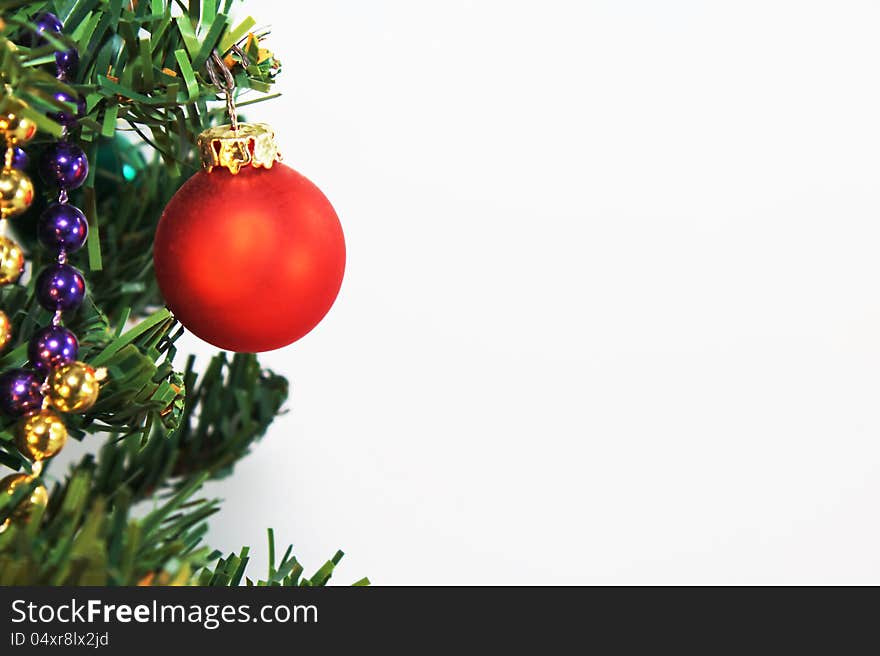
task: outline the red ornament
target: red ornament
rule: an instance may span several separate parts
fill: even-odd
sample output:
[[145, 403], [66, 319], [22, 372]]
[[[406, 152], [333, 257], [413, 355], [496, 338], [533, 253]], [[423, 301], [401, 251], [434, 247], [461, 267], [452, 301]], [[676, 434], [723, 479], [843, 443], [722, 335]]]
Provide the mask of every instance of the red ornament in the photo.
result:
[[323, 193], [305, 177], [277, 161], [269, 169], [245, 165], [235, 175], [225, 168], [200, 171], [187, 181], [170, 201], [159, 222], [154, 247], [154, 263], [159, 286], [170, 309], [185, 327], [207, 342], [224, 349], [242, 352], [256, 352], [276, 349], [296, 341], [313, 329], [328, 312], [340, 290], [345, 264], [344, 237], [337, 215]]

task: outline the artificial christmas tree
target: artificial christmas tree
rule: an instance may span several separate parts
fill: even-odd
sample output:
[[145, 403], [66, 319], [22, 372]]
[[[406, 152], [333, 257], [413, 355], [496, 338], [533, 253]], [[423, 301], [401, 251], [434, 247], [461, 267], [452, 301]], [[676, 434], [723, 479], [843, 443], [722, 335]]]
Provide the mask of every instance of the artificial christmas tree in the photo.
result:
[[[197, 497], [205, 480], [230, 474], [236, 461], [262, 436], [288, 396], [286, 379], [262, 368], [252, 353], [218, 354], [199, 376], [192, 357], [181, 363], [174, 346], [183, 329], [163, 303], [153, 268], [153, 239], [161, 213], [177, 190], [198, 170], [197, 135], [226, 121], [228, 107], [236, 121], [233, 92], [269, 92], [280, 67], [250, 19], [230, 23], [231, 0], [41, 0], [4, 0], [0, 32], [0, 132], [6, 147], [0, 183], [2, 215], [0, 242], [0, 465], [10, 470], [0, 483], [0, 584], [117, 585], [152, 584], [236, 585], [250, 580], [245, 572], [248, 551], [224, 557], [203, 544], [207, 518], [218, 510], [217, 502]], [[260, 583], [275, 585], [324, 585], [342, 554], [340, 552], [308, 579], [289, 549], [276, 564], [270, 530], [270, 573]], [[341, 280], [345, 244], [333, 232], [332, 277], [320, 290], [320, 301], [304, 324], [288, 330], [285, 339], [297, 337], [329, 309]], [[66, 471], [51, 471], [51, 460], [70, 439], [91, 441], [96, 450]], [[135, 520], [137, 503], [159, 497], [158, 508]], [[218, 90], [218, 65], [227, 84]], [[181, 265], [164, 251], [168, 266]], [[274, 97], [266, 94], [238, 106]]]

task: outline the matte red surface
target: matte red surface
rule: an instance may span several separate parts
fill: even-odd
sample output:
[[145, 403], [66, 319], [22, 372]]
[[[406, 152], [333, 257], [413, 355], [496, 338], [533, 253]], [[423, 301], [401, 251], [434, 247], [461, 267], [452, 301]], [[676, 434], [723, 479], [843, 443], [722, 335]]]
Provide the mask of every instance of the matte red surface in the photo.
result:
[[276, 349], [296, 341], [315, 327], [330, 309], [340, 289], [345, 265], [345, 242], [337, 214], [321, 191], [304, 176], [277, 162], [271, 169], [242, 168], [236, 176], [221, 168], [197, 173], [172, 197], [159, 222], [154, 247], [154, 263], [159, 286], [170, 309], [186, 328], [202, 339], [218, 347], [238, 352], [256, 352]]

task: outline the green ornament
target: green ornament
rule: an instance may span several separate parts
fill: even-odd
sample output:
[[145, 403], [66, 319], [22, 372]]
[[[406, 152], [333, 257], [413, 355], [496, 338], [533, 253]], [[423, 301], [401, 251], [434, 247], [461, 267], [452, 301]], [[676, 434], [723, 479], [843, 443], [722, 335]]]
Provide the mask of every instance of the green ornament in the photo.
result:
[[98, 197], [105, 193], [113, 193], [120, 185], [133, 184], [139, 184], [147, 163], [139, 144], [133, 142], [126, 136], [118, 134], [111, 139], [105, 139], [100, 142], [97, 150], [95, 186]]

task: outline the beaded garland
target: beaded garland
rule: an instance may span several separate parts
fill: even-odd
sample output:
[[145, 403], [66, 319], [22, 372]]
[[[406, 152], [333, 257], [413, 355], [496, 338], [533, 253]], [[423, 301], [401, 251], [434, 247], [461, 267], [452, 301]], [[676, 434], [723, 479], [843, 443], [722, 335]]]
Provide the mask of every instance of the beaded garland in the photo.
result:
[[[63, 325], [63, 312], [77, 310], [86, 295], [83, 274], [67, 262], [68, 255], [83, 247], [88, 235], [88, 224], [84, 213], [69, 202], [69, 193], [83, 184], [88, 176], [89, 165], [84, 150], [67, 138], [86, 112], [84, 98], [67, 92], [57, 92], [55, 98], [76, 108], [49, 112], [48, 116], [63, 127], [62, 136], [46, 148], [38, 164], [40, 174], [45, 183], [58, 189], [57, 201], [49, 205], [39, 218], [37, 235], [41, 244], [52, 251], [55, 261], [40, 272], [35, 281], [36, 298], [42, 307], [53, 313], [50, 324], [36, 331], [28, 343], [29, 367], [9, 370], [0, 377], [0, 412], [19, 418], [15, 431], [17, 449], [32, 462], [31, 474], [13, 474], [0, 481], [0, 494], [12, 494], [18, 486], [31, 483], [41, 473], [43, 461], [56, 455], [66, 443], [67, 430], [59, 412], [85, 412], [94, 405], [98, 396], [100, 376], [91, 366], [77, 360], [79, 346], [76, 335]], [[33, 185], [24, 171], [28, 162], [27, 153], [20, 147], [36, 133], [36, 125], [13, 109], [0, 115], [0, 131], [6, 142], [4, 165], [0, 174], [0, 285], [14, 284], [25, 270], [22, 250], [7, 234], [7, 220], [24, 212], [33, 200]], [[39, 483], [10, 516], [14, 520], [27, 518], [36, 506], [47, 504], [46, 488]], [[56, 78], [66, 82], [76, 73], [78, 53], [72, 49], [55, 52]], [[41, 45], [43, 32], [60, 32], [63, 26], [56, 16], [48, 12], [35, 17], [36, 32], [29, 36], [31, 45]], [[0, 350], [12, 339], [9, 318], [0, 309]], [[8, 526], [9, 519], [0, 528]]]

